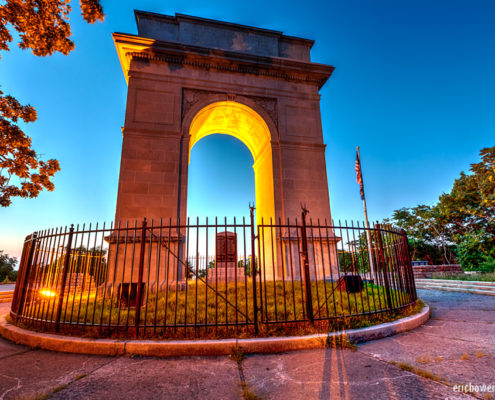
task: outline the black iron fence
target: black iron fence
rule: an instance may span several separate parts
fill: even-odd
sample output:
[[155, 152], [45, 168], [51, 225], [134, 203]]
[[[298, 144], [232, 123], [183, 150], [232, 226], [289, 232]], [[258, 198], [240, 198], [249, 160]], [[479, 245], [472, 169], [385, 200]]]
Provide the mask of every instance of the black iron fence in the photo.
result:
[[94, 225], [52, 229], [34, 233], [26, 238], [10, 315], [19, 324], [41, 330], [100, 336], [132, 337], [231, 336], [257, 333], [286, 326], [299, 326], [395, 311], [413, 304], [417, 298], [405, 232], [377, 224], [369, 228], [359, 225], [340, 223], [330, 225], [311, 220], [304, 210], [300, 221], [260, 221], [256, 227], [252, 208], [250, 220], [214, 220], [177, 222], [144, 220], [139, 224]]

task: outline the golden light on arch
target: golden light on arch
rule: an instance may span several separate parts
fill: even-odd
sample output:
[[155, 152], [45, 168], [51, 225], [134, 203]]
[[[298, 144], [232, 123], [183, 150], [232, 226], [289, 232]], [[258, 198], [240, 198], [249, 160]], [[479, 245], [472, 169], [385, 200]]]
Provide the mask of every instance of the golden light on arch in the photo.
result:
[[243, 142], [251, 152], [254, 162], [253, 167], [255, 175], [255, 191], [258, 223], [263, 217], [266, 222], [275, 217], [274, 206], [273, 163], [272, 159], [271, 136], [268, 126], [262, 117], [250, 107], [234, 101], [221, 101], [210, 104], [199, 111], [190, 124], [189, 161], [192, 148], [200, 139], [212, 134], [225, 134], [233, 136]]

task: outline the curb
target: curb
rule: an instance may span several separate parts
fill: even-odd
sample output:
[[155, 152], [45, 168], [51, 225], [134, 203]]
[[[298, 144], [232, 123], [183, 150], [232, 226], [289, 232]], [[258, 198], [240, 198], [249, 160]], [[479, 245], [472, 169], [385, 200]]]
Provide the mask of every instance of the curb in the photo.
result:
[[95, 339], [81, 338], [34, 332], [17, 327], [8, 323], [4, 315], [0, 317], [0, 335], [13, 342], [31, 347], [55, 351], [73, 353], [114, 356], [123, 355], [134, 355], [164, 357], [230, 355], [234, 347], [240, 347], [246, 353], [277, 353], [297, 350], [326, 348], [329, 340], [333, 338], [346, 338], [352, 342], [360, 342], [379, 339], [412, 330], [424, 324], [430, 317], [430, 307], [426, 304], [420, 313], [391, 322], [365, 328], [334, 332], [327, 334], [318, 334], [303, 336], [240, 339], [180, 341], [130, 340]]
[[457, 279], [440, 279], [434, 278], [426, 279], [423, 278], [419, 279], [415, 279], [416, 283], [442, 284], [454, 284], [465, 285], [472, 286], [470, 285], [485, 286], [490, 286], [495, 287], [495, 282], [489, 281], [473, 281]]
[[463, 288], [446, 287], [436, 286], [416, 285], [416, 288], [422, 290], [436, 290], [452, 292], [456, 292], [481, 295], [495, 296], [495, 291], [489, 291], [473, 289]]
[[495, 296], [495, 282], [471, 281], [451, 280], [429, 279], [416, 279], [416, 288], [426, 290], [436, 290], [456, 292]]

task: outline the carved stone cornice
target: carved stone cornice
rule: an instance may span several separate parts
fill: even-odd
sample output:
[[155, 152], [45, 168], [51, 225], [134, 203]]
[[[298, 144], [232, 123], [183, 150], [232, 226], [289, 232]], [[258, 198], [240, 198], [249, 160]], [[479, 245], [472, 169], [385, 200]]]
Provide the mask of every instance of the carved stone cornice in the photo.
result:
[[192, 68], [244, 74], [249, 74], [291, 81], [311, 83], [321, 88], [333, 72], [334, 67], [327, 65], [281, 58], [258, 56], [230, 51], [219, 50], [168, 42], [163, 42], [128, 34], [114, 33], [113, 37], [126, 78], [128, 78], [132, 60], [144, 62], [163, 63]]

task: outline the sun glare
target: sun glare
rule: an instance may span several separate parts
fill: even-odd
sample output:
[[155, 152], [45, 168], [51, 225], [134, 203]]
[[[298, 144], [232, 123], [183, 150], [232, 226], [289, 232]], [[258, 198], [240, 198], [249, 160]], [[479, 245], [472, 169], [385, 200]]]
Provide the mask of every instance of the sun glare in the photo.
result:
[[51, 298], [56, 296], [58, 295], [54, 292], [47, 289], [43, 289], [39, 291], [39, 292], [42, 297]]

